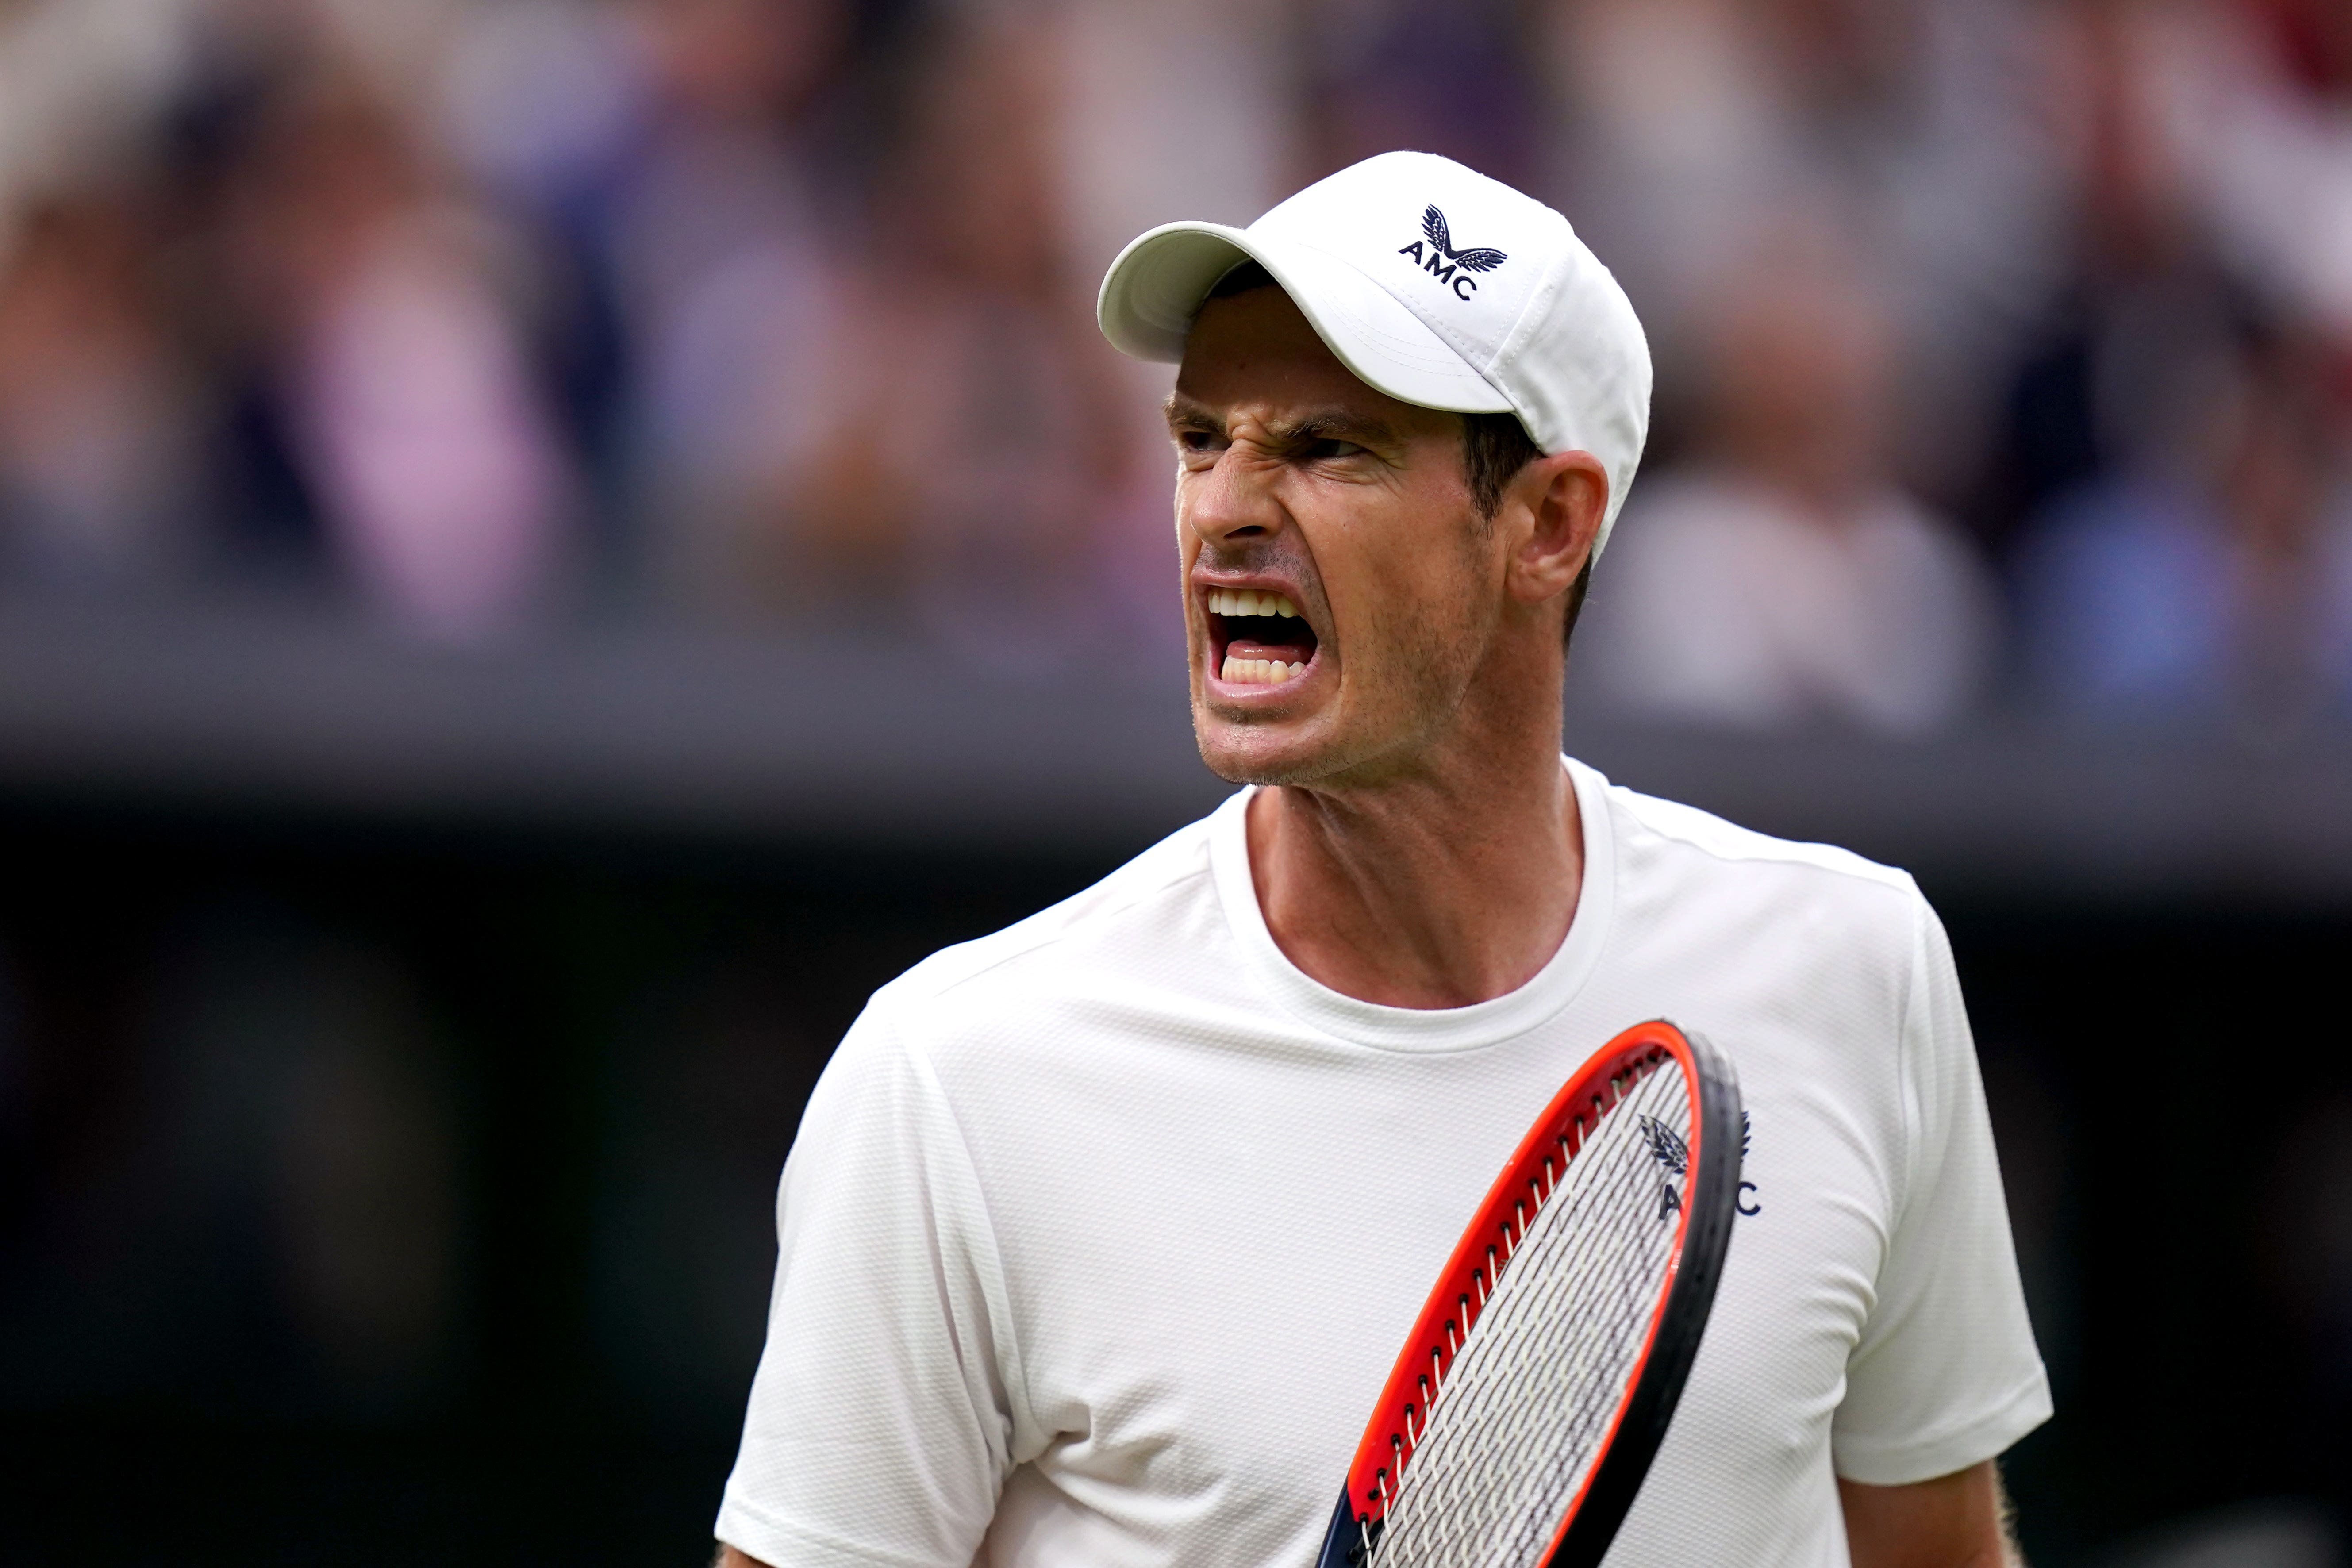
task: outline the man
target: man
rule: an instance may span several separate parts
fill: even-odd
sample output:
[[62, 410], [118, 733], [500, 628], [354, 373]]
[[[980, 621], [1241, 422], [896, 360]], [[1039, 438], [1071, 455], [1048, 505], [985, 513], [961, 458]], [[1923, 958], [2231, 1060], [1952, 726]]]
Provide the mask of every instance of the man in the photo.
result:
[[1254, 786], [1071, 901], [921, 964], [876, 995], [814, 1095], [783, 1179], [771, 1333], [717, 1529], [726, 1563], [1097, 1568], [1311, 1563], [1360, 1426], [1436, 1270], [1525, 1124], [1590, 1052], [1628, 1024], [1663, 1015], [1706, 1034], [1735, 1058], [1753, 1121], [1741, 1210], [1716, 1310], [1673, 1428], [1611, 1557], [1618, 1564], [1995, 1568], [2006, 1552], [1993, 1458], [2050, 1411], [2020, 1293], [1973, 1051], [1942, 931], [1908, 879], [1831, 848], [1780, 843], [1616, 787], [1560, 753], [1563, 649], [1582, 588], [1637, 461], [1648, 418], [1649, 358], [1629, 303], [1556, 212], [1442, 158], [1394, 153], [1313, 185], [1243, 231], [1188, 223], [1145, 235], [1111, 268], [1099, 313], [1114, 344], [1182, 363], [1170, 410], [1197, 736], [1212, 768]]

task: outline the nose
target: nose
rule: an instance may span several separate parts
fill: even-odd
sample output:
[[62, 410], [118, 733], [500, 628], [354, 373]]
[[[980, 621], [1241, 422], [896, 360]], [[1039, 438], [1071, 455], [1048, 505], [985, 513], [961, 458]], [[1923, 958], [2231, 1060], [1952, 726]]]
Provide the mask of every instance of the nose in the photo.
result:
[[1286, 515], [1276, 491], [1282, 463], [1240, 441], [1226, 447], [1211, 468], [1192, 475], [1181, 490], [1183, 519], [1205, 544], [1211, 547], [1269, 540], [1285, 527]]

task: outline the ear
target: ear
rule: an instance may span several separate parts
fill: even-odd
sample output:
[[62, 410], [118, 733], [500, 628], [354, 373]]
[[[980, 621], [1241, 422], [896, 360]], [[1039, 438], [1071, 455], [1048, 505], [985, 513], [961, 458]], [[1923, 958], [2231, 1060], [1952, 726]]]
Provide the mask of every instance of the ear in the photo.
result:
[[1569, 592], [1585, 565], [1607, 508], [1610, 483], [1604, 468], [1595, 456], [1580, 450], [1549, 455], [1527, 464], [1507, 486], [1498, 514], [1513, 525], [1511, 549], [1507, 566], [1508, 590], [1516, 600], [1530, 606], [1543, 604]]

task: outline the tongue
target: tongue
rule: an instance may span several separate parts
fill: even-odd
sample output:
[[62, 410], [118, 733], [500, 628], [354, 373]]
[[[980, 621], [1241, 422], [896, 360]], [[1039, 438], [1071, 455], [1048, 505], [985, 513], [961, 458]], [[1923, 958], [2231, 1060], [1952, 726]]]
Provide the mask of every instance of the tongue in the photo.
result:
[[1237, 638], [1228, 643], [1225, 651], [1226, 658], [1256, 660], [1278, 660], [1285, 663], [1305, 663], [1312, 658], [1312, 647], [1305, 642], [1268, 642], [1247, 638]]

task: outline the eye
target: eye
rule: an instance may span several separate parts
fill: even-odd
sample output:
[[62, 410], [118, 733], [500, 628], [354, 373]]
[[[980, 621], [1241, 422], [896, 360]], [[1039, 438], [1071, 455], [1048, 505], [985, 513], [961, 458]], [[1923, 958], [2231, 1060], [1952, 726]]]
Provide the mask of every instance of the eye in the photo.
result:
[[1174, 438], [1181, 450], [1189, 453], [1206, 453], [1220, 449], [1224, 443], [1215, 432], [1200, 428], [1186, 428], [1176, 431]]
[[1318, 461], [1340, 459], [1362, 454], [1366, 449], [1359, 444], [1335, 438], [1319, 438], [1306, 443], [1301, 450], [1301, 458], [1310, 461]]

